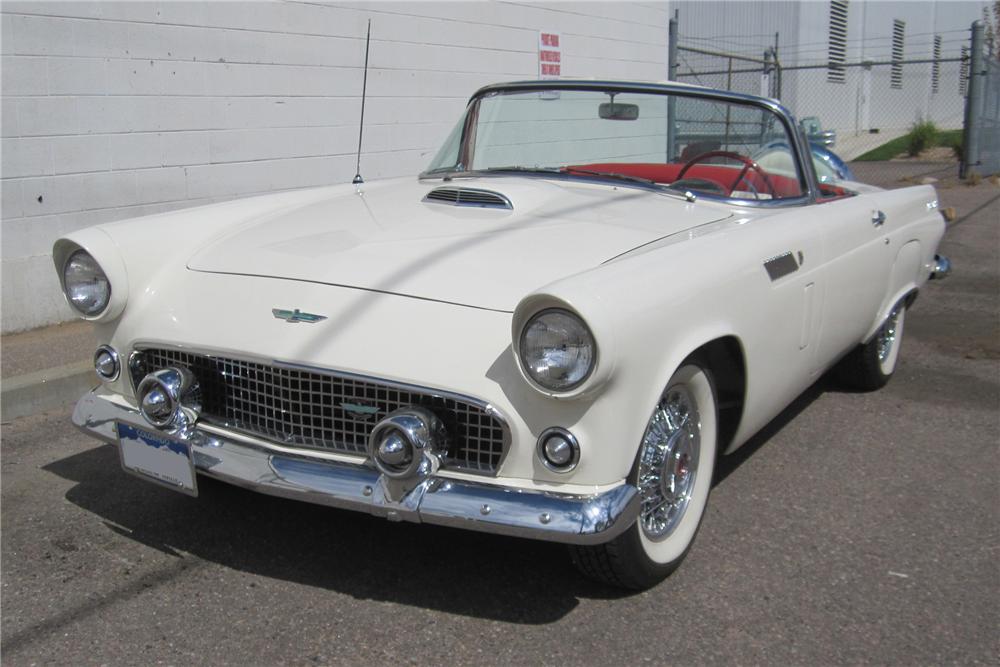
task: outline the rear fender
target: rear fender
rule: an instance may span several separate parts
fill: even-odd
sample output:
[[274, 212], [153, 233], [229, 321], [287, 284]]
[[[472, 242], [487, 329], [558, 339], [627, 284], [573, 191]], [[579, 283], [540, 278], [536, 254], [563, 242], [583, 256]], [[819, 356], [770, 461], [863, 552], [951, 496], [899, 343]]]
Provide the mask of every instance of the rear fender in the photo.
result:
[[900, 300], [915, 297], [920, 285], [918, 281], [923, 267], [922, 247], [919, 241], [913, 240], [903, 245], [898, 252], [892, 269], [887, 297], [880, 308], [876, 318], [865, 335], [864, 340], [868, 341], [874, 336], [888, 317], [892, 310]]

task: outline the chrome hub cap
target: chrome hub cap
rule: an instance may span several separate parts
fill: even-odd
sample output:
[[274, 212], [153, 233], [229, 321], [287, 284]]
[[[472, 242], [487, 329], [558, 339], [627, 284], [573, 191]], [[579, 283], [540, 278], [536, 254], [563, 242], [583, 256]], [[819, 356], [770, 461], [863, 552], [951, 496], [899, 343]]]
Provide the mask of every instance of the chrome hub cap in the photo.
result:
[[877, 352], [879, 361], [885, 363], [889, 357], [897, 338], [897, 331], [900, 309], [898, 305], [892, 311], [877, 336]]
[[643, 440], [638, 473], [638, 484], [642, 501], [640, 524], [647, 538], [658, 540], [666, 538], [678, 525], [690, 501], [695, 485], [700, 445], [700, 419], [695, 402], [685, 385], [679, 385], [669, 389], [659, 403], [647, 427]]

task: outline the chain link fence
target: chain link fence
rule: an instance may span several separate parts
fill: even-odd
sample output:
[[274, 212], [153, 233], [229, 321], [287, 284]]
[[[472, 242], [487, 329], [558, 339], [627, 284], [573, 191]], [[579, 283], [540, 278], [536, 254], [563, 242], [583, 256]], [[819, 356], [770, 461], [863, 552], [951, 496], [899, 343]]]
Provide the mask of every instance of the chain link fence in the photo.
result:
[[1000, 174], [1000, 65], [985, 35], [984, 25], [978, 21], [973, 24], [971, 54], [969, 68], [962, 176]]
[[967, 102], [971, 93], [975, 106], [972, 117], [977, 124], [974, 163], [982, 176], [1000, 171], [1000, 63], [984, 61], [982, 81], [977, 81], [968, 31], [943, 39], [935, 36], [922, 56], [902, 58], [902, 52], [860, 62], [784, 60], [775, 35], [773, 44], [760, 44], [756, 54], [749, 48], [736, 53], [704, 48], [702, 42], [688, 43], [679, 29], [673, 72], [678, 81], [778, 99], [796, 115], [813, 143], [823, 144], [847, 161], [856, 179], [893, 188], [957, 176], [966, 153]]
[[984, 74], [982, 109], [975, 119], [979, 124], [978, 167], [981, 174], [1000, 174], [1000, 61], [991, 60], [986, 63]]

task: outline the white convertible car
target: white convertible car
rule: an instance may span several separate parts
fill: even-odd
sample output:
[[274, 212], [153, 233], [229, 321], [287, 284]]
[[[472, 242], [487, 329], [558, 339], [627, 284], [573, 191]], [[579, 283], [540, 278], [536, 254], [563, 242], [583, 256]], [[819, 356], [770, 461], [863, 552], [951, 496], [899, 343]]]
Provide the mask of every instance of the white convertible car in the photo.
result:
[[[199, 476], [213, 477], [251, 490], [387, 517], [567, 543], [584, 574], [633, 589], [654, 585], [675, 568], [689, 550], [706, 507], [717, 457], [738, 448], [829, 368], [860, 389], [885, 385], [897, 363], [906, 312], [927, 279], [948, 274], [948, 261], [934, 254], [945, 228], [932, 186], [887, 191], [853, 182], [818, 182], [805, 138], [789, 112], [772, 100], [683, 85], [585, 81], [537, 81], [490, 85], [478, 91], [432, 164], [418, 177], [286, 192], [88, 228], [56, 241], [53, 258], [70, 306], [95, 324], [102, 343], [94, 357], [101, 384], [77, 403], [73, 419], [84, 431], [116, 445], [125, 471], [196, 496]], [[766, 147], [769, 169], [753, 160]]]

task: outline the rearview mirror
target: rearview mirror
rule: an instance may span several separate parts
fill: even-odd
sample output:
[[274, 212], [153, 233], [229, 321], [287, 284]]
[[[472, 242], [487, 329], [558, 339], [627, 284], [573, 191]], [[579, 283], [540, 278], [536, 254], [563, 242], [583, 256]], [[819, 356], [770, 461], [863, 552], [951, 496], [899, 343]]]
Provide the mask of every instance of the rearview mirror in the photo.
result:
[[599, 117], [602, 119], [632, 121], [637, 120], [639, 116], [639, 107], [635, 104], [610, 102], [606, 103], [601, 103], [599, 107]]

